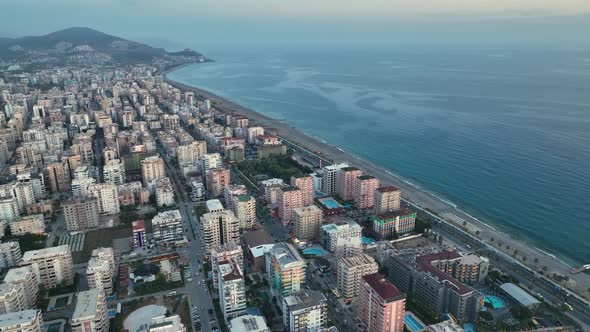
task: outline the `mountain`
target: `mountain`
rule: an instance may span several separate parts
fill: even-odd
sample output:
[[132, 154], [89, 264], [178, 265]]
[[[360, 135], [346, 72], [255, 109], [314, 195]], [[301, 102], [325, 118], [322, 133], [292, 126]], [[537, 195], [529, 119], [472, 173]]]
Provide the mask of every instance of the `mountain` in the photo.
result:
[[[0, 38], [0, 59], [7, 61], [15, 60], [24, 61], [29, 60], [34, 61], [39, 57], [46, 57], [45, 62], [64, 62], [68, 63], [81, 61], [88, 58], [94, 63], [99, 62], [127, 64], [153, 61], [154, 59], [178, 55], [168, 52], [162, 48], [155, 48], [148, 45], [128, 40], [100, 32], [89, 28], [76, 27], [62, 30], [41, 36], [30, 36], [18, 38]], [[197, 57], [203, 57], [198, 53], [190, 50], [190, 56]]]

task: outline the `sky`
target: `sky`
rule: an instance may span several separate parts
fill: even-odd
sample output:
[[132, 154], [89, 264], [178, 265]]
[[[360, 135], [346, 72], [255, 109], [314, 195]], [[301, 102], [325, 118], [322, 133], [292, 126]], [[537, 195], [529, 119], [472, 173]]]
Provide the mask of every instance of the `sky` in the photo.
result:
[[0, 0], [2, 11], [13, 15], [2, 15], [0, 22], [0, 36], [38, 35], [73, 26], [84, 26], [122, 37], [156, 44], [165, 48], [198, 47], [214, 47], [230, 43], [238, 45], [301, 43], [344, 43], [351, 42], [380, 43], [391, 41], [438, 43], [452, 43], [457, 42], [476, 43], [548, 43], [557, 41], [573, 46], [588, 43], [582, 31], [590, 31], [590, 0], [361, 0], [103, 0]]

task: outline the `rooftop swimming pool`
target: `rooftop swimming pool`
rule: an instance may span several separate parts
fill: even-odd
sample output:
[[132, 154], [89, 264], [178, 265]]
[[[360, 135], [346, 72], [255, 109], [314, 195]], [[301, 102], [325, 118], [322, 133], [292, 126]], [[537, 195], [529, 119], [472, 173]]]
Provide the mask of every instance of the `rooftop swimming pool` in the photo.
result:
[[492, 307], [494, 309], [502, 309], [506, 307], [506, 304], [504, 300], [499, 297], [491, 295], [485, 295], [484, 298], [484, 303], [489, 303]]
[[322, 256], [327, 254], [328, 253], [324, 250], [320, 248], [308, 248], [303, 250], [303, 254], [305, 255], [318, 256]]
[[416, 332], [424, 329], [424, 325], [421, 325], [424, 323], [419, 322], [417, 318], [415, 318], [413, 314], [409, 313], [405, 313], [404, 316], [404, 322], [407, 328], [412, 332]]

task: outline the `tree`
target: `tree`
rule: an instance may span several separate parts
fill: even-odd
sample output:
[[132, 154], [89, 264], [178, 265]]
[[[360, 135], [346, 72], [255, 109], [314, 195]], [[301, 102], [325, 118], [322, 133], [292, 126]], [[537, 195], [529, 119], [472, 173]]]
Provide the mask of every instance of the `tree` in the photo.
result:
[[526, 262], [528, 258], [526, 256], [522, 256], [522, 260], [525, 262]]
[[519, 251], [515, 249], [513, 252], [513, 255], [516, 256], [517, 256], [518, 252]]
[[467, 221], [463, 221], [462, 225], [465, 227], [467, 226]]
[[539, 263], [539, 259], [538, 258], [534, 258], [534, 263]]
[[479, 236], [480, 235], [480, 231], [478, 230], [475, 232], [476, 236]]
[[547, 266], [543, 266], [542, 269], [543, 271], [547, 271], [548, 267], [547, 269]]
[[490, 239], [491, 242], [494, 242], [495, 240], [494, 236], [493, 238], [492, 236]]

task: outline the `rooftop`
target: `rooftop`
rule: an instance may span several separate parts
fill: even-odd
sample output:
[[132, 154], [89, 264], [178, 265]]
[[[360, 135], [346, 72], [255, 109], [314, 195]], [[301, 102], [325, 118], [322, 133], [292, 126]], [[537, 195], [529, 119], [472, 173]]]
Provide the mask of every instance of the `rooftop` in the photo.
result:
[[284, 186], [286, 187], [282, 187], [281, 189], [283, 192], [287, 192], [292, 191], [301, 190], [297, 187], [293, 186]]
[[525, 307], [529, 307], [540, 303], [538, 300], [518, 286], [512, 283], [506, 283], [499, 286], [503, 291], [515, 300], [521, 305]]
[[90, 317], [95, 317], [97, 309], [100, 291], [97, 287], [86, 291], [81, 291], [77, 293], [76, 300], [77, 300], [76, 305], [74, 312], [72, 316], [72, 320], [84, 320]]
[[31, 310], [18, 311], [17, 312], [0, 315], [0, 328], [8, 328], [16, 326], [23, 328], [30, 323], [35, 320], [36, 317], [41, 315], [38, 310], [29, 309]]
[[389, 192], [399, 191], [399, 188], [398, 188], [394, 186], [385, 186], [377, 188], [377, 192], [378, 191], [382, 193]]
[[326, 302], [326, 298], [321, 291], [307, 290], [292, 293], [291, 295], [284, 298], [284, 303], [289, 307], [289, 311], [291, 312], [311, 307], [320, 305]]
[[134, 231], [138, 231], [145, 230], [145, 224], [144, 220], [137, 220], [132, 222], [132, 230]]
[[215, 211], [224, 210], [224, 209], [223, 205], [219, 199], [210, 199], [212, 200], [207, 200], [206, 203], [207, 210], [208, 212]]
[[370, 256], [364, 253], [359, 255], [348, 257], [343, 257], [339, 260], [346, 266], [349, 267], [353, 267], [361, 265], [372, 264], [376, 264], [375, 260]]
[[23, 256], [23, 261], [27, 261], [35, 259], [39, 257], [62, 255], [70, 254], [69, 245], [61, 245], [61, 246], [46, 248], [43, 249], [26, 251]]
[[359, 170], [358, 168], [350, 166], [346, 167], [343, 167], [340, 169], [346, 172], [355, 171]]
[[395, 218], [415, 214], [415, 212], [413, 212], [408, 208], [404, 208], [398, 210], [386, 212], [379, 214], [375, 216], [377, 219], [384, 220], [394, 219]]
[[361, 180], [366, 180], [375, 179], [375, 177], [371, 175], [368, 175], [364, 174], [366, 175], [362, 175], [357, 178]]
[[243, 202], [249, 202], [252, 198], [253, 197], [247, 194], [242, 194], [237, 196], [238, 201]]
[[274, 256], [279, 262], [280, 266], [290, 267], [287, 265], [296, 264], [305, 264], [302, 258], [296, 249], [292, 245], [287, 243], [282, 242], [274, 245], [270, 252], [270, 254]]
[[416, 258], [416, 264], [417, 270], [427, 272], [436, 277], [440, 280], [444, 280], [448, 281], [447, 287], [454, 287], [459, 293], [463, 295], [468, 293], [473, 290], [466, 286], [465, 285], [449, 275], [437, 268], [431, 265], [433, 261], [442, 260], [448, 260], [462, 257], [457, 252], [453, 251], [441, 251], [443, 252], [434, 253], [418, 256]]
[[381, 274], [376, 273], [363, 276], [363, 280], [382, 298], [386, 302], [390, 302], [398, 300], [405, 298], [405, 294], [400, 291], [389, 281]]
[[233, 332], [253, 332], [264, 331], [268, 330], [268, 328], [264, 318], [261, 316], [247, 315], [237, 317], [231, 320], [230, 323], [231, 328], [230, 331]]

